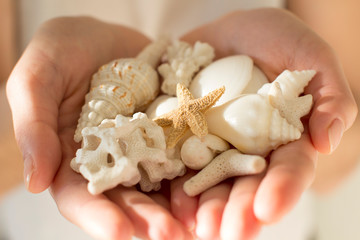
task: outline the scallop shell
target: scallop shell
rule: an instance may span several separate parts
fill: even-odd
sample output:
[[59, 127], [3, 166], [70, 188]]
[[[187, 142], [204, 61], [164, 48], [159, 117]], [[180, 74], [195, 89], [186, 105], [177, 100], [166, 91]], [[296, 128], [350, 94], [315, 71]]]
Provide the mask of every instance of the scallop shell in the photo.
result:
[[234, 55], [217, 60], [206, 67], [197, 74], [191, 83], [189, 89], [195, 98], [198, 98], [204, 96], [213, 90], [225, 85], [226, 91], [215, 105], [218, 106], [245, 93], [256, 93], [263, 84], [268, 83], [268, 80], [263, 72], [253, 64], [253, 60], [247, 55]]
[[243, 153], [256, 155], [265, 156], [272, 150], [281, 145], [300, 138], [301, 134], [300, 130], [288, 123], [286, 119], [281, 116], [278, 110], [271, 105], [267, 97], [256, 94], [243, 95], [220, 106], [210, 109], [206, 114], [209, 132], [226, 140]]
[[100, 67], [98, 71], [93, 76], [91, 82], [90, 91], [85, 98], [85, 103], [81, 112], [74, 138], [77, 143], [82, 140], [81, 132], [84, 127], [98, 126], [103, 119], [113, 119], [117, 114], [130, 115], [136, 111], [143, 110], [157, 95], [159, 91], [159, 78], [155, 68], [161, 57], [165, 51], [168, 43], [167, 39], [161, 39], [149, 45], [135, 58], [127, 58], [114, 60]]

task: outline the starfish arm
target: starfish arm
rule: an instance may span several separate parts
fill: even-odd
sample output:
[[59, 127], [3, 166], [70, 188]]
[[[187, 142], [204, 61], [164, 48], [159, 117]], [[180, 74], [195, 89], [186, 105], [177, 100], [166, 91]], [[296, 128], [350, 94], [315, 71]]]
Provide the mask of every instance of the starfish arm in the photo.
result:
[[153, 119], [154, 122], [158, 125], [162, 127], [168, 126], [172, 124], [173, 123], [173, 119], [174, 117], [175, 111], [171, 111], [171, 112], [166, 113]]
[[179, 128], [175, 128], [171, 127], [170, 133], [166, 140], [167, 144], [167, 148], [173, 148], [185, 133], [188, 128], [187, 125], [182, 126], [184, 127]]
[[161, 127], [165, 127], [170, 125], [174, 122], [170, 119], [164, 118], [157, 118], [153, 120], [157, 125]]
[[194, 98], [191, 93], [184, 85], [179, 83], [178, 85], [177, 83], [177, 96], [179, 105], [189, 102], [189, 101], [194, 99]]
[[193, 100], [199, 105], [199, 110], [203, 112], [207, 111], [210, 108], [216, 103], [223, 94], [225, 91], [225, 87], [223, 86], [211, 92], [205, 96], [201, 98]]
[[206, 120], [204, 114], [200, 112], [197, 112], [190, 115], [189, 113], [187, 120], [187, 123], [189, 126], [192, 132], [199, 137], [203, 137], [208, 134], [208, 128]]

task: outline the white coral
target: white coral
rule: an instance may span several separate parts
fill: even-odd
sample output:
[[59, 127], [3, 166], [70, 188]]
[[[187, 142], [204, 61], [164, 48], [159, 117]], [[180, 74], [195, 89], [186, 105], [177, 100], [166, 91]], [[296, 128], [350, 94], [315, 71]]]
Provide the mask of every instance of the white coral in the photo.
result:
[[189, 44], [181, 41], [177, 41], [167, 48], [167, 55], [168, 63], [165, 63], [159, 66], [158, 71], [163, 78], [164, 78], [164, 82], [162, 83], [161, 90], [169, 95], [176, 96], [176, 86], [179, 82], [188, 87], [195, 73], [199, 71], [201, 67], [205, 67], [211, 63], [215, 55], [213, 47], [206, 43], [196, 42], [193, 47]]
[[[84, 141], [82, 148], [77, 151], [76, 156], [72, 161], [71, 165], [74, 170], [79, 172], [89, 181], [88, 188], [89, 192], [93, 194], [97, 194], [121, 184], [125, 186], [131, 186], [136, 184], [141, 181], [141, 187], [148, 191], [159, 189], [159, 183], [163, 178], [172, 179], [185, 173], [185, 168], [180, 159], [168, 159], [166, 152], [166, 148], [165, 137], [162, 128], [158, 126], [152, 121], [147, 118], [146, 114], [140, 113], [135, 113], [132, 119], [118, 114], [115, 120], [105, 120], [97, 127], [86, 127], [82, 132]], [[155, 184], [144, 184], [149, 181]]]
[[188, 196], [195, 196], [212, 187], [226, 179], [231, 177], [238, 176], [256, 174], [261, 173], [265, 169], [266, 165], [265, 159], [259, 156], [253, 155], [246, 155], [235, 149], [231, 149], [222, 153], [212, 160], [210, 163], [194, 176], [185, 182], [183, 188], [185, 192]]

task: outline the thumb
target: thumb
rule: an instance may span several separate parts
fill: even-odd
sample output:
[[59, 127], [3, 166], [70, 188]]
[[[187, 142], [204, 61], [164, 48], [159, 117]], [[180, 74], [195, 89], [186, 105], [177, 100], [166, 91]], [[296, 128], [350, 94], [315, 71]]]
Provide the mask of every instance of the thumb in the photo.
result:
[[57, 121], [59, 101], [55, 100], [61, 91], [59, 78], [55, 68], [51, 67], [42, 57], [31, 54], [31, 50], [25, 52], [11, 74], [7, 84], [7, 94], [11, 109], [13, 118], [15, 137], [19, 147], [23, 155], [24, 165], [24, 174], [25, 182], [29, 191], [36, 193], [45, 190], [51, 183], [61, 161], [61, 147], [57, 132]]
[[311, 82], [308, 89], [313, 94], [315, 103], [309, 122], [309, 126], [312, 139], [314, 145], [319, 152], [327, 154], [332, 153], [337, 147], [341, 139], [344, 132], [351, 127], [355, 120], [357, 113], [357, 106], [354, 99], [345, 77], [340, 67], [335, 67], [318, 72], [315, 77]]

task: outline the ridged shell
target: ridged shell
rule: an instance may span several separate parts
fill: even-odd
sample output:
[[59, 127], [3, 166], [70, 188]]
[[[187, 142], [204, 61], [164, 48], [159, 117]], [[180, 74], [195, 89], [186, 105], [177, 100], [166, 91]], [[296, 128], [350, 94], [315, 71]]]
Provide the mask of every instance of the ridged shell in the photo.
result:
[[287, 122], [287, 120], [280, 115], [278, 110], [271, 105], [266, 97], [255, 94], [243, 95], [220, 106], [210, 109], [206, 114], [209, 132], [218, 136], [226, 140], [243, 153], [265, 156], [272, 150], [281, 145], [300, 138], [301, 132], [295, 127]]
[[159, 91], [159, 76], [154, 68], [166, 49], [167, 44], [167, 40], [162, 39], [149, 45], [139, 54], [137, 58], [127, 58], [114, 60], [100, 67], [98, 71], [93, 76], [91, 82], [90, 91], [85, 98], [85, 103], [81, 112], [74, 138], [76, 142], [82, 141], [81, 130], [85, 127], [97, 126], [104, 119], [114, 118], [118, 113], [126, 116], [130, 115], [136, 111], [140, 111], [152, 101], [157, 95]]
[[115, 60], [101, 67], [98, 72], [94, 74], [92, 79], [91, 86], [93, 88], [103, 85], [107, 84], [119, 88], [123, 89], [125, 91], [130, 92], [134, 100], [135, 110], [149, 103], [157, 94], [159, 90], [159, 79], [157, 74], [153, 67], [141, 60], [137, 59], [118, 59], [120, 60]]
[[289, 99], [290, 98], [295, 98], [299, 96], [300, 94], [304, 92], [304, 89], [309, 83], [312, 79], [316, 73], [316, 71], [315, 70], [311, 70], [293, 71], [285, 70], [271, 83], [265, 84], [260, 90], [259, 88], [258, 94], [264, 95], [268, 94], [271, 88], [271, 87], [274, 83], [278, 83], [280, 86], [281, 90], [283, 93], [285, 98]]

